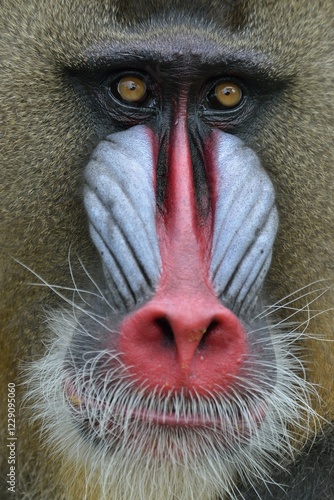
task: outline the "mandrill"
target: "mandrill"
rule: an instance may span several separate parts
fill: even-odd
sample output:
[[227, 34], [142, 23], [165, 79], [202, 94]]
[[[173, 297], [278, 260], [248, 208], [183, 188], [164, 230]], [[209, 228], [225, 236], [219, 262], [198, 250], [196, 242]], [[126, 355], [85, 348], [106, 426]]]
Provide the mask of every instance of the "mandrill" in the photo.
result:
[[333, 31], [334, 1], [294, 0], [2, 0], [0, 7], [1, 120], [0, 253], [1, 397], [2, 405], [1, 498], [52, 500], [313, 500], [334, 498], [334, 290]]

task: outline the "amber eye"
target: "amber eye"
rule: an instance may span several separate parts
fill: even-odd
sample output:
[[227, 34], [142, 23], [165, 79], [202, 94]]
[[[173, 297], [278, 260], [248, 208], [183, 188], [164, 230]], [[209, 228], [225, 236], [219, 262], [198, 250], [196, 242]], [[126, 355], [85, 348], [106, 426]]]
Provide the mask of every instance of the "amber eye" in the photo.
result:
[[218, 84], [214, 87], [214, 96], [218, 103], [225, 108], [229, 108], [230, 109], [236, 107], [241, 102], [243, 95], [241, 88], [235, 83], [230, 81], [225, 81]]
[[120, 79], [118, 83], [117, 88], [118, 93], [122, 99], [127, 102], [134, 103], [142, 101], [146, 98], [147, 90], [146, 84], [144, 80], [136, 76], [131, 75], [127, 75]]

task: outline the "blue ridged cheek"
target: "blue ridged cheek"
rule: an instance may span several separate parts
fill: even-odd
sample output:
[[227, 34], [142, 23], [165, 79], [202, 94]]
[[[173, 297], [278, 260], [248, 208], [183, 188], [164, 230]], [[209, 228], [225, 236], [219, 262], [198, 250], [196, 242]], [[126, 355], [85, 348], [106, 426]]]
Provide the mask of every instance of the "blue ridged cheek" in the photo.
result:
[[217, 295], [238, 313], [245, 313], [255, 304], [258, 293], [262, 286], [271, 262], [272, 250], [278, 227], [278, 215], [275, 203], [275, 191], [269, 176], [262, 167], [256, 154], [239, 139], [232, 135], [220, 131], [216, 133], [216, 147], [213, 157], [213, 165], [217, 196], [215, 209], [212, 254], [212, 260], [210, 269], [211, 277]]
[[154, 168], [152, 138], [146, 126], [136, 126], [127, 130], [110, 135], [97, 146], [86, 168], [85, 177], [84, 201], [88, 216], [91, 236], [102, 258], [104, 270], [115, 305], [130, 307], [143, 297], [151, 295], [160, 275], [161, 265], [155, 221], [156, 213], [156, 206], [154, 186]]

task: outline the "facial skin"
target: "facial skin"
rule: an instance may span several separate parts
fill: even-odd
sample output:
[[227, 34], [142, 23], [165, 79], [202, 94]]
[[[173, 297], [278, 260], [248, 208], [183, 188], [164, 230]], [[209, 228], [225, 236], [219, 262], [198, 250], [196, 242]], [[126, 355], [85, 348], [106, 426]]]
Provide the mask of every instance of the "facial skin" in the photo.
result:
[[[7, 398], [7, 383], [17, 382], [18, 439], [17, 490], [35, 498], [140, 499], [250, 499], [255, 491], [265, 500], [271, 482], [287, 483], [287, 495], [304, 499], [307, 491], [319, 496], [330, 493], [331, 447], [319, 439], [316, 453], [327, 457], [328, 481], [320, 483], [323, 469], [319, 460], [301, 489], [298, 485], [306, 474], [302, 449], [333, 416], [332, 376], [333, 232], [332, 78], [331, 1], [322, 4], [260, 1], [240, 2], [141, 2], [135, 5], [115, 2], [6, 2], [2, 6], [1, 47], [4, 132], [2, 139], [1, 248], [2, 268], [1, 347], [3, 401]], [[280, 472], [292, 463], [294, 481]], [[272, 487], [275, 499], [284, 494]], [[6, 455], [2, 475], [7, 475]]]

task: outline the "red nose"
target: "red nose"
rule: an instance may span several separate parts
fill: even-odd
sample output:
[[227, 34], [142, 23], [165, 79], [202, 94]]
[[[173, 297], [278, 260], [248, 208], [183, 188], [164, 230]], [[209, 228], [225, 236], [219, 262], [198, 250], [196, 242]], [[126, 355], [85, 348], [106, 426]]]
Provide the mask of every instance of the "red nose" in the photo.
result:
[[137, 380], [152, 390], [156, 389], [160, 391], [192, 389], [200, 393], [207, 393], [218, 388], [225, 389], [235, 380], [246, 352], [245, 332], [240, 322], [232, 312], [220, 304], [212, 295], [192, 297], [193, 298], [161, 297], [157, 296], [143, 307], [125, 319], [121, 326], [120, 347], [124, 361]]

